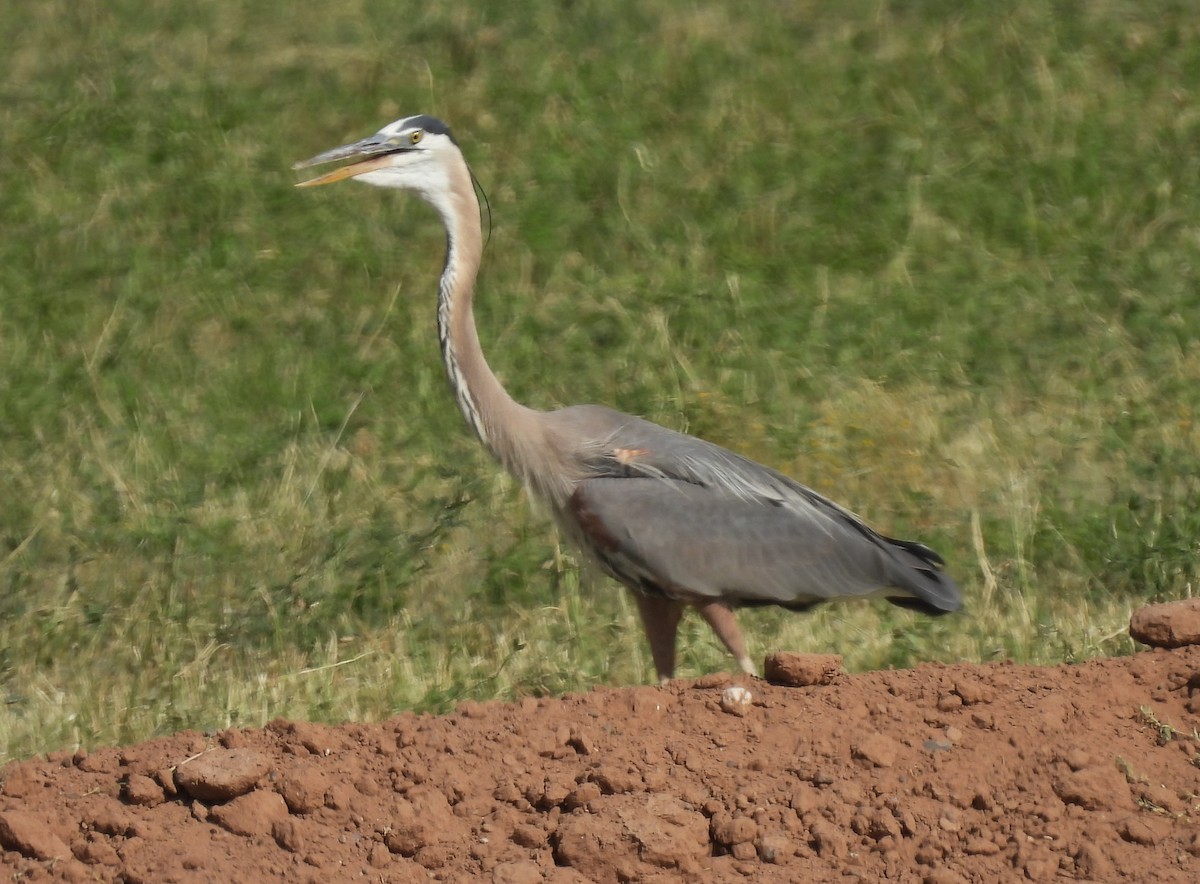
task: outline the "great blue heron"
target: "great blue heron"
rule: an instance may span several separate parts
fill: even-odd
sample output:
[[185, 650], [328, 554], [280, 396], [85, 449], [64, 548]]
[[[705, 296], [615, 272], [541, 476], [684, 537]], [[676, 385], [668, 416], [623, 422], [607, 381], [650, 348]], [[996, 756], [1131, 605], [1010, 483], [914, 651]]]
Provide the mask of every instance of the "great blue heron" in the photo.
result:
[[676, 631], [686, 605], [696, 608], [747, 674], [755, 672], [732, 611], [737, 606], [774, 605], [800, 610], [828, 600], [877, 597], [934, 615], [957, 610], [963, 605], [959, 587], [942, 571], [943, 559], [922, 543], [890, 539], [870, 530], [859, 517], [788, 477], [716, 445], [601, 406], [583, 404], [544, 413], [516, 403], [490, 369], [480, 345], [472, 312], [473, 292], [482, 252], [480, 209], [467, 162], [445, 122], [421, 114], [399, 120], [362, 140], [324, 152], [294, 167], [302, 168], [344, 159], [352, 162], [297, 186], [325, 184], [349, 178], [377, 186], [414, 191], [439, 212], [447, 233], [447, 254], [439, 285], [438, 331], [445, 368], [462, 415], [483, 444], [500, 463], [548, 505], [561, 529], [611, 576], [633, 591], [660, 680], [674, 677]]

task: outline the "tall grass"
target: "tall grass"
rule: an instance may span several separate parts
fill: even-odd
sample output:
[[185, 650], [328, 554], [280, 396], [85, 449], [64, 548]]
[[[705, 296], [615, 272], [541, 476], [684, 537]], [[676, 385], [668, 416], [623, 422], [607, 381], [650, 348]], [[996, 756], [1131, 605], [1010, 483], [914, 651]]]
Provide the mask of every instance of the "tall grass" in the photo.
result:
[[[257, 724], [278, 715], [328, 720], [382, 717], [400, 708], [443, 709], [466, 697], [501, 697], [645, 681], [652, 669], [628, 600], [614, 585], [581, 569], [545, 519], [475, 446], [447, 395], [433, 335], [433, 293], [444, 241], [434, 216], [415, 200], [352, 185], [297, 193], [289, 164], [414, 112], [450, 120], [490, 198], [493, 222], [476, 311], [485, 345], [515, 396], [536, 407], [599, 401], [702, 435], [797, 476], [895, 535], [920, 537], [944, 553], [968, 595], [968, 613], [932, 622], [878, 605], [834, 606], [805, 617], [758, 610], [743, 617], [756, 653], [780, 647], [842, 652], [854, 670], [931, 659], [1058, 661], [1132, 650], [1123, 630], [1130, 609], [1146, 600], [1190, 595], [1197, 583], [1200, 528], [1200, 212], [1200, 18], [1173, 2], [887, 4], [569, 3], [47, 3], [0, 10], [0, 455], [0, 760], [63, 746], [133, 740], [178, 728]], [[689, 619], [682, 642], [684, 675], [730, 665], [713, 637]]]

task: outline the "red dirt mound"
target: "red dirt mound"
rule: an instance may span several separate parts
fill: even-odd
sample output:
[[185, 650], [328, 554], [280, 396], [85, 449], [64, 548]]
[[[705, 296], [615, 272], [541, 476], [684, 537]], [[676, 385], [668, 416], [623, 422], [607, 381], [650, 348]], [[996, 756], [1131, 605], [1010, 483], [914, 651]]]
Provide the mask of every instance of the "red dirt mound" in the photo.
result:
[[[692, 682], [504, 704], [466, 703], [448, 716], [403, 715], [381, 724], [332, 727], [277, 721], [260, 730], [178, 734], [134, 747], [58, 754], [0, 768], [0, 877], [31, 881], [393, 881], [482, 879], [495, 882], [677, 880], [831, 881], [891, 879], [934, 882], [1054, 879], [1200, 881], [1200, 694], [1200, 647], [1042, 669], [1015, 665], [935, 666], [851, 676], [830, 673], [828, 683], [798, 689], [719, 675]], [[749, 690], [748, 698], [722, 694], [735, 684]]]

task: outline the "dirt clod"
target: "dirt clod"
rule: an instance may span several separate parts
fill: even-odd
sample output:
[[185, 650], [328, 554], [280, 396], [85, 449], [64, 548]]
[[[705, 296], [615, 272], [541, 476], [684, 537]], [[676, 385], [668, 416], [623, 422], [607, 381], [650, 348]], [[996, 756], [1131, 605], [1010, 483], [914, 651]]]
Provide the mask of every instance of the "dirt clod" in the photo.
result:
[[841, 670], [842, 660], [840, 655], [799, 654], [783, 652], [777, 652], [766, 656], [764, 663], [764, 675], [769, 682], [783, 686], [800, 687], [829, 684], [836, 679]]
[[154, 780], [147, 776], [138, 774], [130, 776], [123, 790], [123, 796], [128, 803], [142, 806], [153, 807], [165, 800], [165, 793], [162, 787]]
[[795, 846], [790, 839], [782, 835], [768, 835], [759, 839], [756, 844], [758, 854], [764, 863], [782, 864], [795, 854]]
[[[106, 747], [7, 764], [0, 771], [0, 880], [76, 881], [331, 880], [481, 880], [511, 884], [676, 880], [832, 881], [1113, 880], [1200, 881], [1195, 731], [1200, 725], [1188, 702], [1200, 695], [1199, 645], [1054, 668], [937, 666], [838, 677], [818, 692], [729, 676], [517, 703], [464, 703], [450, 716], [402, 715], [388, 722], [337, 727], [277, 721], [264, 728], [223, 731], [212, 738], [189, 732], [118, 750]], [[740, 684], [753, 693], [753, 707], [745, 718], [723, 713], [718, 700], [724, 689]]]
[[210, 812], [210, 820], [236, 835], [249, 836], [264, 836], [271, 833], [274, 823], [287, 818], [288, 810], [281, 796], [270, 790], [261, 790], [248, 793], [232, 800], [225, 804], [213, 807]]
[[1170, 831], [1170, 825], [1165, 821], [1152, 818], [1127, 817], [1118, 824], [1117, 830], [1121, 837], [1127, 841], [1149, 847], [1155, 846], [1168, 836]]
[[1151, 647], [1172, 648], [1200, 644], [1200, 597], [1144, 606], [1134, 612], [1131, 618], [1129, 629], [1130, 635], [1136, 640]]
[[65, 842], [48, 828], [44, 820], [40, 820], [34, 815], [16, 810], [0, 813], [0, 846], [15, 851], [28, 858], [42, 860], [54, 860], [68, 857], [72, 854]]
[[221, 802], [239, 796], [253, 789], [261, 778], [265, 776], [270, 766], [266, 757], [259, 752], [249, 749], [221, 749], [204, 753], [194, 758], [187, 759], [176, 769], [174, 779], [176, 786], [191, 797], [204, 801]]
[[885, 735], [876, 733], [868, 735], [853, 745], [851, 753], [853, 757], [869, 762], [872, 766], [884, 768], [891, 767], [895, 762], [901, 747], [896, 741]]
[[733, 817], [728, 814], [719, 814], [711, 820], [712, 837], [714, 842], [723, 847], [731, 847], [737, 844], [753, 841], [758, 833], [758, 827], [754, 820], [744, 817]]
[[324, 806], [326, 802], [326, 793], [332, 783], [327, 773], [321, 769], [309, 765], [293, 764], [279, 778], [276, 784], [276, 788], [291, 811], [298, 814], [306, 814]]

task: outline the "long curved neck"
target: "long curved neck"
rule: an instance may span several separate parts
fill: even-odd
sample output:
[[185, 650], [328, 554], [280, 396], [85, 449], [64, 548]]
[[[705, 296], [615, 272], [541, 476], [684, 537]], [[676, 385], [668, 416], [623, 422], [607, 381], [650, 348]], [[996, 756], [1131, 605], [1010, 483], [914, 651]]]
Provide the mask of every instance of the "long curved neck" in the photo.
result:
[[474, 288], [482, 253], [482, 236], [478, 202], [466, 163], [461, 161], [450, 168], [451, 186], [434, 197], [427, 197], [443, 219], [447, 235], [446, 263], [439, 283], [438, 330], [445, 369], [460, 409], [468, 424], [491, 454], [512, 473], [525, 483], [540, 486], [534, 468], [542, 438], [537, 412], [518, 403], [509, 395], [488, 364], [479, 341], [472, 308]]

